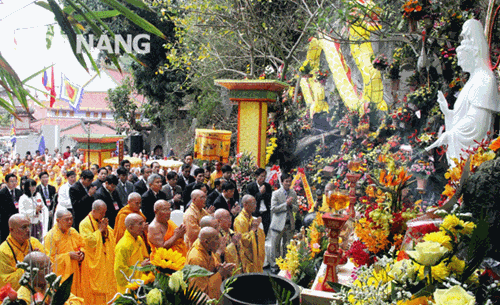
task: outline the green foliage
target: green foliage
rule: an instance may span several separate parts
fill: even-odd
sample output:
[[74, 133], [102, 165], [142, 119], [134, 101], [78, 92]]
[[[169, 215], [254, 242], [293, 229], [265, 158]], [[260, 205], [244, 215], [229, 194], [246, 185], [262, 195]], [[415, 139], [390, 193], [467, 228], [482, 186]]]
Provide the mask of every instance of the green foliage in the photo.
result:
[[277, 300], [276, 304], [279, 305], [289, 305], [293, 304], [291, 300], [290, 299], [291, 295], [291, 291], [283, 288], [278, 284], [274, 281], [272, 277], [269, 277], [269, 280], [272, 286], [273, 291]]
[[55, 305], [60, 304], [64, 304], [68, 299], [70, 296], [71, 292], [71, 288], [73, 281], [73, 274], [71, 274], [60, 286], [57, 290], [53, 297], [51, 304]]

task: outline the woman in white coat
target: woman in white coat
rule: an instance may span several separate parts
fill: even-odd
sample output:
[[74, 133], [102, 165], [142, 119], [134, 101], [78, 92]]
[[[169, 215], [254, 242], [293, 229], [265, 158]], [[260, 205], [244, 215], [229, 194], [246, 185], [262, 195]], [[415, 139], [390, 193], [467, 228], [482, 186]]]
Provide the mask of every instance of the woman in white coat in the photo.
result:
[[20, 197], [19, 202], [19, 212], [25, 215], [29, 218], [31, 223], [31, 227], [30, 231], [32, 236], [42, 241], [49, 228], [48, 229], [49, 217], [49, 211], [43, 202], [42, 198], [40, 193], [36, 192], [36, 182], [32, 179], [28, 179], [24, 184], [23, 188], [24, 194]]

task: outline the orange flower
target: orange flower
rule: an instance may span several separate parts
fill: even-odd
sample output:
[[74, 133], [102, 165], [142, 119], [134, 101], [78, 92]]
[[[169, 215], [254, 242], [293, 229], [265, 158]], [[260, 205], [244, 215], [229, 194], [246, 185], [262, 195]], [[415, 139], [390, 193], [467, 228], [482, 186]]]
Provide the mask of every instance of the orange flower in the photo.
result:
[[416, 5], [416, 11], [418, 12], [422, 10], [422, 6], [418, 5], [417, 7]]
[[500, 137], [499, 137], [493, 141], [490, 145], [489, 148], [492, 150], [496, 152], [499, 148], [500, 150]]

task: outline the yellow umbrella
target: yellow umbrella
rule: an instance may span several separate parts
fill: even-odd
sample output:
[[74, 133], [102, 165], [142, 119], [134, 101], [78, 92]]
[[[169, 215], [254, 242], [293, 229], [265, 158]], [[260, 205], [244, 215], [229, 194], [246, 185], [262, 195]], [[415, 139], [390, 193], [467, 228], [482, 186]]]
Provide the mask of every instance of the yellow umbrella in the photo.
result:
[[[142, 166], [142, 159], [134, 157], [124, 157], [124, 160], [129, 160], [131, 164], [132, 167], [138, 167]], [[119, 165], [118, 157], [112, 157], [114, 158], [110, 158], [103, 160], [103, 166], [109, 165], [113, 166], [114, 165]]]
[[150, 166], [153, 162], [158, 162], [161, 167], [177, 171], [184, 163], [180, 161], [170, 160], [150, 160], [146, 162], [146, 165]]

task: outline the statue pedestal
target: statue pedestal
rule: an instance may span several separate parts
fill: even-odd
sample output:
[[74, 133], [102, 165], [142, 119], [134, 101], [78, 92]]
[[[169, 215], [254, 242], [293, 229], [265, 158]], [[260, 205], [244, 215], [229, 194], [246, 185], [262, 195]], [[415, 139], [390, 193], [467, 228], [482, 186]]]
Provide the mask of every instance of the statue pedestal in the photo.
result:
[[346, 258], [343, 256], [341, 251], [339, 251], [339, 236], [342, 229], [344, 225], [349, 218], [349, 215], [341, 215], [328, 213], [324, 213], [322, 217], [325, 227], [329, 229], [329, 244], [327, 250], [324, 255], [324, 263], [327, 267], [325, 276], [324, 280], [322, 284], [322, 291], [326, 291], [335, 292], [328, 284], [328, 282], [338, 282], [337, 271], [336, 269], [337, 265], [341, 265], [347, 262]]
[[234, 102], [238, 102], [238, 130], [237, 153], [249, 152], [255, 159], [258, 167], [265, 168], [266, 146], [267, 114], [267, 103], [276, 101], [278, 96], [284, 89], [288, 87], [288, 84], [275, 80], [215, 80], [216, 84], [224, 87], [229, 90], [229, 99]]

